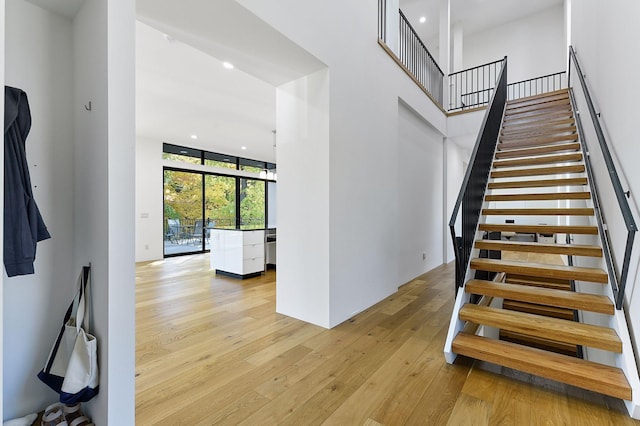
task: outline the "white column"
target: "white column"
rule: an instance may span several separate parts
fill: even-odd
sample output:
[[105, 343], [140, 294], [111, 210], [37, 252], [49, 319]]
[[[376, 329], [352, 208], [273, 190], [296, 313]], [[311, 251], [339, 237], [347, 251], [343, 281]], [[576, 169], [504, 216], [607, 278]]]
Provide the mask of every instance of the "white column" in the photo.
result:
[[443, 105], [448, 109], [449, 103], [449, 88], [448, 75], [450, 72], [450, 0], [440, 0], [439, 29], [439, 55], [438, 62], [445, 76], [443, 83]]
[[464, 68], [463, 61], [463, 29], [462, 24], [458, 24], [453, 26], [452, 33], [453, 42], [452, 51], [452, 62], [451, 71], [454, 72], [462, 70]]

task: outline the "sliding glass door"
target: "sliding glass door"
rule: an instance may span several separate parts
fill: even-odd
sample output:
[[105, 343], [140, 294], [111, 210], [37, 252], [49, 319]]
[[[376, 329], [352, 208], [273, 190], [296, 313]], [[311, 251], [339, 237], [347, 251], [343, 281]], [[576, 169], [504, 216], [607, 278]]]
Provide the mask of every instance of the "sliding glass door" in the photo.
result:
[[164, 174], [164, 255], [171, 255], [203, 251], [203, 217], [202, 213], [203, 199], [203, 175], [199, 173], [165, 169]]

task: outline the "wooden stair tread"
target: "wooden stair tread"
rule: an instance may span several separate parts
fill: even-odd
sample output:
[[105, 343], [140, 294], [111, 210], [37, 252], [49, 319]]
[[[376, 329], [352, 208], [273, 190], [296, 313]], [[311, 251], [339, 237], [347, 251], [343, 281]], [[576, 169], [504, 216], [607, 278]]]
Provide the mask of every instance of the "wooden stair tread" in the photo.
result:
[[506, 117], [503, 121], [503, 126], [506, 127], [520, 126], [525, 124], [542, 126], [546, 121], [555, 120], [560, 120], [573, 118], [573, 114], [572, 109], [568, 108], [566, 109], [549, 111], [542, 113], [520, 117], [511, 117], [513, 118]]
[[504, 126], [501, 131], [502, 134], [510, 134], [524, 132], [534, 130], [561, 128], [568, 125], [575, 125], [575, 119], [572, 117], [561, 117], [539, 122], [525, 123], [520, 125], [508, 126]]
[[482, 210], [482, 215], [498, 215], [509, 216], [516, 215], [525, 216], [529, 215], [538, 216], [546, 216], [550, 215], [557, 216], [594, 216], [594, 208], [487, 208]]
[[526, 168], [503, 170], [495, 170], [491, 172], [490, 177], [493, 178], [520, 177], [531, 176], [554, 175], [564, 174], [583, 173], [585, 170], [585, 166], [581, 164], [576, 165], [543, 167]]
[[588, 184], [586, 177], [581, 177], [577, 178], [550, 179], [542, 180], [513, 181], [499, 182], [491, 182], [487, 185], [489, 189], [518, 188], [550, 187], [551, 186], [584, 186]]
[[500, 340], [508, 341], [513, 343], [536, 348], [543, 350], [562, 354], [574, 357], [577, 357], [578, 350], [577, 349], [577, 345], [567, 344], [562, 342], [558, 342], [548, 339], [530, 336], [505, 330], [501, 330], [499, 333]]
[[533, 148], [529, 148], [497, 151], [495, 155], [495, 159], [519, 157], [526, 157], [569, 151], [579, 151], [581, 148], [579, 142], [574, 142], [572, 143], [566, 143], [549, 145], [545, 145]]
[[559, 95], [566, 95], [568, 98], [568, 89], [560, 89], [555, 91], [529, 96], [507, 101], [507, 105], [518, 105], [520, 104], [538, 100], [544, 100], [544, 99]]
[[542, 305], [525, 302], [510, 300], [504, 300], [502, 308], [504, 309], [544, 316], [571, 321], [574, 321], [574, 311], [570, 309], [546, 305]]
[[474, 248], [497, 251], [514, 251], [519, 252], [542, 253], [568, 255], [580, 256], [601, 257], [603, 256], [601, 247], [593, 245], [560, 244], [533, 242], [507, 241], [497, 240], [477, 240]]
[[510, 117], [519, 115], [520, 114], [532, 111], [542, 111], [553, 108], [558, 107], [570, 108], [570, 102], [568, 98], [562, 98], [560, 99], [550, 100], [546, 102], [533, 104], [529, 105], [521, 105], [517, 106], [507, 107], [505, 115]]
[[555, 136], [550, 136], [527, 138], [521, 138], [517, 139], [513, 138], [509, 138], [502, 136], [498, 144], [498, 150], [503, 150], [521, 147], [529, 147], [564, 141], [577, 141], [578, 135], [574, 133], [572, 134], [567, 134]]
[[531, 97], [524, 98], [526, 100], [521, 100], [522, 98], [516, 100], [512, 100], [507, 102], [507, 109], [517, 109], [525, 106], [536, 105], [541, 105], [550, 102], [558, 100], [569, 100], [569, 96], [568, 93], [557, 93], [557, 94], [546, 96], [539, 98], [529, 98]]
[[496, 231], [505, 232], [528, 233], [553, 234], [557, 233], [570, 234], [597, 235], [599, 229], [595, 226], [581, 226], [573, 225], [569, 226], [565, 225], [531, 225], [509, 224], [498, 224], [482, 223], [478, 225], [480, 231], [486, 231], [491, 232]]
[[470, 280], [465, 286], [465, 291], [468, 293], [538, 304], [593, 312], [611, 315], [614, 315], [614, 305], [608, 297], [604, 296], [570, 291], [536, 287], [531, 286], [496, 282], [481, 280]]
[[464, 321], [469, 321], [496, 328], [503, 329], [537, 337], [546, 338], [562, 342], [602, 349], [618, 353], [622, 353], [622, 343], [615, 330], [604, 327], [526, 313], [470, 304], [466, 304], [459, 310], [459, 318]]
[[557, 126], [535, 126], [527, 128], [516, 128], [506, 131], [504, 130], [500, 132], [501, 137], [517, 138], [520, 139], [530, 137], [548, 136], [557, 135], [568, 133], [575, 133], [577, 129], [574, 123], [565, 123]]
[[605, 271], [599, 268], [580, 267], [574, 266], [543, 264], [526, 262], [480, 258], [475, 258], [471, 260], [471, 268], [477, 270], [496, 272], [514, 273], [544, 277], [556, 278], [579, 281], [585, 281], [603, 284], [608, 283], [608, 276]]
[[514, 194], [490, 194], [485, 196], [485, 201], [526, 201], [549, 200], [571, 200], [580, 199], [584, 200], [592, 198], [590, 192], [585, 192], [581, 191], [579, 192], [564, 192], [542, 193]]
[[583, 158], [582, 153], [570, 153], [566, 154], [561, 154], [529, 157], [516, 159], [500, 160], [496, 160], [492, 163], [494, 168], [534, 165], [553, 163], [562, 163], [582, 161]]
[[539, 279], [534, 278], [530, 279], [523, 277], [513, 277], [507, 278], [505, 282], [509, 284], [519, 285], [531, 287], [551, 289], [567, 291], [571, 291], [571, 285], [569, 281], [559, 282], [552, 281], [548, 282], [542, 281]]
[[623, 372], [619, 369], [585, 360], [511, 343], [463, 333], [459, 333], [454, 339], [452, 349], [456, 353], [470, 357], [572, 385], [597, 392], [617, 398], [632, 400], [632, 393], [631, 388]]
[[567, 115], [572, 114], [572, 111], [570, 103], [566, 102], [564, 103], [542, 108], [538, 107], [528, 111], [522, 111], [520, 112], [516, 111], [505, 114], [505, 121], [517, 120], [524, 119], [537, 118], [543, 116], [552, 116], [558, 114], [565, 114]]

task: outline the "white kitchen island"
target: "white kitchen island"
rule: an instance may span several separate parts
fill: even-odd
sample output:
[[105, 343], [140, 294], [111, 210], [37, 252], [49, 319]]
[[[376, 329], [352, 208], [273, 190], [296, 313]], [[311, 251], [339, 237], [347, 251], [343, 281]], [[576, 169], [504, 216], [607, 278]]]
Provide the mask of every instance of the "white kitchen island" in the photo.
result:
[[241, 279], [248, 278], [260, 275], [264, 270], [265, 264], [264, 260], [265, 252], [265, 230], [212, 229], [210, 236], [210, 265], [217, 273]]

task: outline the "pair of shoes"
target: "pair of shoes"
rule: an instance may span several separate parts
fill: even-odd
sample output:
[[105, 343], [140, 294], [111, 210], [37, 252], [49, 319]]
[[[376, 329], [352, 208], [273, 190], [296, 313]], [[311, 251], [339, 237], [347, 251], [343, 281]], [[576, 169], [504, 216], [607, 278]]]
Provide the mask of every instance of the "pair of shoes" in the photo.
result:
[[94, 426], [90, 419], [80, 411], [80, 403], [72, 405], [65, 405], [58, 403], [54, 403], [46, 408], [42, 420], [41, 426]]
[[41, 422], [41, 426], [69, 426], [63, 414], [62, 405], [58, 403], [55, 403], [48, 406], [45, 410]]

